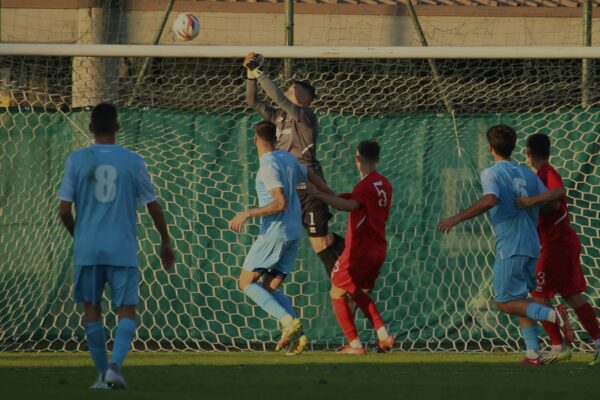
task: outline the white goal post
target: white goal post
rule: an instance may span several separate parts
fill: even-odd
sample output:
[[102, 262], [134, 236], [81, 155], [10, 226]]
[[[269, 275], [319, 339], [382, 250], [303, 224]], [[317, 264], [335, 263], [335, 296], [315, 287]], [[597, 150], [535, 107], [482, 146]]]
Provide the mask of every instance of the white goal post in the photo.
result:
[[349, 59], [600, 59], [600, 47], [451, 47], [327, 47], [305, 46], [205, 46], [183, 45], [119, 45], [97, 44], [19, 44], [1, 43], [0, 48], [0, 56], [76, 56], [99, 57], [164, 57], [197, 58], [243, 58], [250, 51], [262, 54], [266, 57], [274, 58]]

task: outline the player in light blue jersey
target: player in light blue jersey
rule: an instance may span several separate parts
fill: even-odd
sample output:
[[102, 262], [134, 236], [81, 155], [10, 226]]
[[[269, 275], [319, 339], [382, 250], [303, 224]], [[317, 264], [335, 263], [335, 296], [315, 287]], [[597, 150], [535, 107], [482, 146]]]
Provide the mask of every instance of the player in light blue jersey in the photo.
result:
[[[535, 287], [535, 272], [540, 246], [537, 230], [537, 222], [539, 207], [531, 207], [527, 209], [517, 208], [516, 199], [525, 196], [533, 196], [546, 192], [546, 188], [536, 175], [527, 168], [519, 165], [510, 159], [516, 143], [516, 133], [511, 127], [504, 125], [490, 127], [487, 132], [488, 146], [495, 163], [481, 173], [483, 196], [470, 207], [454, 216], [439, 222], [438, 229], [446, 234], [454, 225], [484, 213], [489, 210], [496, 239], [496, 260], [493, 271], [493, 284], [494, 296], [498, 309], [504, 313], [518, 316], [527, 351], [524, 363], [532, 365], [543, 365], [542, 359], [539, 354], [538, 321], [548, 321], [561, 325], [564, 329], [568, 329], [568, 321], [565, 308], [551, 308], [533, 302], [526, 298]], [[549, 201], [556, 200], [550, 197]]]
[[[74, 301], [84, 303], [84, 322], [88, 347], [99, 374], [98, 379], [91, 389], [126, 388], [126, 383], [120, 371], [135, 334], [139, 275], [137, 258], [136, 211], [138, 202], [145, 204], [161, 237], [160, 254], [165, 269], [170, 269], [175, 261], [167, 227], [161, 207], [157, 201], [143, 158], [115, 144], [115, 134], [119, 127], [116, 108], [112, 105], [103, 103], [92, 109], [90, 128], [95, 137], [95, 145], [72, 153], [67, 160], [62, 185], [59, 192], [61, 220], [74, 239]], [[105, 330], [102, 315], [101, 302], [105, 283], [109, 285], [113, 305], [117, 310], [119, 320], [114, 337], [114, 346], [110, 364], [107, 357]], [[71, 213], [74, 204], [76, 219]]]
[[[309, 173], [312, 181], [323, 187], [324, 183], [286, 151], [275, 150], [276, 128], [274, 124], [268, 121], [262, 121], [255, 125], [254, 143], [257, 147], [260, 165], [256, 178], [256, 189], [260, 207], [238, 213], [229, 223], [229, 227], [236, 232], [240, 232], [248, 218], [260, 217], [260, 233], [246, 257], [239, 279], [239, 288], [271, 316], [277, 319], [283, 327], [281, 337], [277, 345], [277, 351], [290, 343], [290, 354], [299, 354], [307, 343], [306, 337], [302, 333], [301, 324], [294, 311], [290, 299], [278, 289], [291, 271], [295, 261], [303, 232], [301, 205], [296, 189], [302, 184], [306, 184]], [[256, 282], [264, 275], [262, 287]]]

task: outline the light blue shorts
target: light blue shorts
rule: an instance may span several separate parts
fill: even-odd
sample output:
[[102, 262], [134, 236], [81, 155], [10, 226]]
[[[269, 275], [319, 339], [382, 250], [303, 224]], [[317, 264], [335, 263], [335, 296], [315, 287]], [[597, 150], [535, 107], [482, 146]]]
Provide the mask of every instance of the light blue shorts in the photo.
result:
[[75, 302], [89, 302], [95, 305], [100, 303], [102, 299], [105, 284], [108, 283], [110, 290], [110, 296], [112, 304], [116, 309], [122, 306], [138, 305], [139, 296], [138, 292], [139, 280], [139, 271], [138, 267], [134, 267], [101, 265], [89, 265], [87, 266], [75, 266], [74, 277], [74, 285], [73, 296]]
[[246, 257], [242, 268], [249, 271], [257, 271], [261, 272], [268, 271], [272, 274], [279, 277], [285, 277], [290, 273], [295, 262], [300, 244], [300, 239], [287, 241], [273, 241], [265, 240], [259, 237], [250, 249]]
[[502, 259], [497, 259], [494, 266], [493, 287], [495, 302], [504, 302], [521, 299], [526, 299], [531, 291], [535, 289], [536, 285], [536, 280], [535, 275], [537, 259], [531, 257], [518, 255]]

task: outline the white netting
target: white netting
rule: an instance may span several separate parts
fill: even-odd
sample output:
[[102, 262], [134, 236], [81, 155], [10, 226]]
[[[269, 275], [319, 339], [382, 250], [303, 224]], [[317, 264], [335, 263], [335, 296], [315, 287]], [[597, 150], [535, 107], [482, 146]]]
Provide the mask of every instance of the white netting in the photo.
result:
[[[144, 156], [167, 215], [178, 256], [175, 274], [161, 272], [155, 250], [158, 237], [143, 209], [140, 218], [141, 267], [143, 275], [137, 348], [149, 350], [270, 348], [278, 334], [276, 323], [248, 301], [235, 285], [239, 269], [257, 228], [239, 236], [227, 229], [227, 221], [239, 210], [256, 203], [253, 182], [257, 162], [249, 128], [259, 118], [245, 106], [245, 81], [239, 60], [155, 58], [136, 87], [142, 59], [61, 57], [2, 57], [0, 95], [9, 106], [0, 116], [0, 350], [79, 349], [84, 344], [79, 312], [70, 299], [71, 271], [71, 240], [58, 221], [56, 195], [67, 154], [92, 142], [87, 131], [89, 108], [79, 108], [100, 101], [112, 101], [121, 108], [118, 142]], [[436, 60], [442, 82], [434, 83], [426, 60], [313, 60], [295, 60], [295, 78], [306, 79], [315, 85], [319, 97], [314, 105], [321, 127], [318, 152], [326, 177], [336, 191], [349, 191], [359, 178], [353, 167], [353, 150], [360, 139], [376, 138], [384, 147], [380, 168], [396, 188], [388, 230], [389, 253], [374, 295], [388, 324], [405, 350], [517, 349], [519, 335], [515, 323], [495, 310], [490, 292], [493, 239], [490, 223], [482, 217], [461, 225], [446, 237], [434, 230], [437, 221], [468, 205], [480, 195], [478, 172], [490, 164], [484, 133], [488, 126], [502, 122], [515, 126], [520, 137], [515, 158], [523, 162], [524, 137], [537, 131], [549, 134], [555, 147], [552, 162], [565, 179], [573, 223], [583, 243], [582, 260], [594, 305], [599, 303], [600, 237], [597, 224], [600, 193], [598, 164], [600, 121], [600, 80], [592, 79], [590, 108], [581, 109], [581, 62], [577, 60]], [[338, 346], [343, 338], [330, 309], [326, 273], [305, 239], [295, 270], [284, 287], [298, 308], [314, 347]], [[281, 60], [268, 60], [264, 70], [286, 87]], [[346, 216], [336, 212], [333, 230], [344, 232]], [[374, 339], [365, 319], [358, 320], [365, 341]], [[581, 346], [587, 334], [577, 330], [577, 346]], [[447, 113], [445, 103], [451, 106], [455, 115]]]

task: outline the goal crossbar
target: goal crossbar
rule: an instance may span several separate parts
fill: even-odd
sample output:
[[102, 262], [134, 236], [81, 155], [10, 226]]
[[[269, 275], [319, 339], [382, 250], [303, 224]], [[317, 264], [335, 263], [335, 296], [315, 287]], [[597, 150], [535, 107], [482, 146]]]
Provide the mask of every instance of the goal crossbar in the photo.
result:
[[0, 47], [0, 56], [77, 56], [100, 57], [174, 57], [197, 58], [243, 58], [250, 50], [271, 58], [370, 59], [600, 59], [600, 47], [328, 47], [306, 46], [207, 46], [185, 45], [118, 45], [96, 44], [12, 44], [2, 43]]

